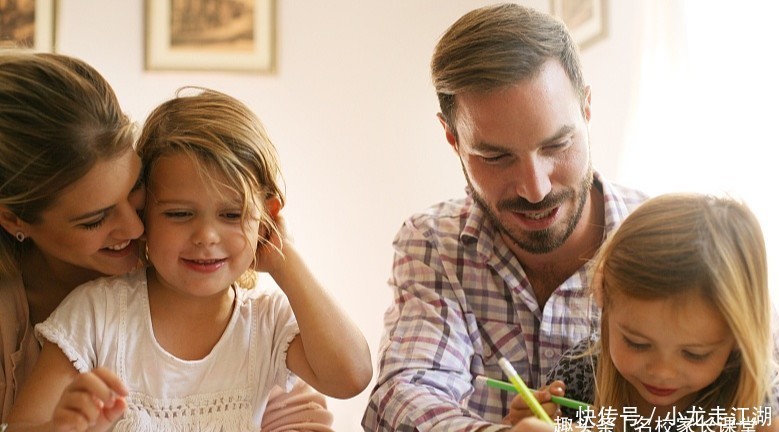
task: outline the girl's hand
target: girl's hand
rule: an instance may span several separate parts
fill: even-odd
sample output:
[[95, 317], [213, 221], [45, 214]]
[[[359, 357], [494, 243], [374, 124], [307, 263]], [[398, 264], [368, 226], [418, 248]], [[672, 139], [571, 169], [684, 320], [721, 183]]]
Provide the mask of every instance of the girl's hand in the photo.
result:
[[[565, 392], [565, 384], [559, 380], [553, 382], [548, 386], [533, 392], [534, 395], [541, 404], [545, 411], [553, 418], [560, 415], [559, 406], [551, 402], [551, 395], [560, 396], [564, 396]], [[512, 401], [508, 415], [503, 420], [503, 424], [511, 425], [515, 425], [525, 418], [534, 417], [534, 415], [522, 397], [517, 395]]]
[[93, 431], [100, 432], [108, 430], [114, 422], [122, 416], [127, 407], [125, 397], [128, 393], [120, 378], [106, 368], [96, 368], [90, 372], [79, 374], [64, 391], [54, 411], [52, 418], [54, 430], [58, 432], [73, 431]]

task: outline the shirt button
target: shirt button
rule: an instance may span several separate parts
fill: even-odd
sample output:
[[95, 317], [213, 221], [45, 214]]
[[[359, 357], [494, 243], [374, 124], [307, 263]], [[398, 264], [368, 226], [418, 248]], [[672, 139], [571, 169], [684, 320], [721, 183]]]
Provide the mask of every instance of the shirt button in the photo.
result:
[[544, 351], [544, 356], [549, 359], [553, 358], [555, 355], [555, 353], [553, 349], [549, 349], [549, 348]]

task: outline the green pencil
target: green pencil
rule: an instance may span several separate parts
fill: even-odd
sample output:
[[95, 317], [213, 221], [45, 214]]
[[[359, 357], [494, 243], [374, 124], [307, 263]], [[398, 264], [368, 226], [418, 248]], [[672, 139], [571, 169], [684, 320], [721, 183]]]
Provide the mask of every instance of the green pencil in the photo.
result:
[[[550, 400], [559, 405], [574, 409], [586, 409], [591, 408], [589, 404], [564, 397], [552, 395]], [[483, 379], [487, 385], [494, 388], [508, 391], [517, 392], [516, 388], [511, 383], [482, 376], [476, 378], [479, 379]]]
[[508, 360], [505, 358], [500, 358], [498, 362], [499, 365], [506, 374], [516, 390], [526, 403], [535, 416], [548, 424], [554, 425], [554, 423], [519, 375]]

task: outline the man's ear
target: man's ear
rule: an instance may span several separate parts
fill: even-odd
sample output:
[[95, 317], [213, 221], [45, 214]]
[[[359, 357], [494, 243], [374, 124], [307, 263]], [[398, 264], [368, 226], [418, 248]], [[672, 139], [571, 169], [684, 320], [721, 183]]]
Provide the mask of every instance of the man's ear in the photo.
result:
[[446, 138], [447, 141], [456, 153], [459, 153], [458, 148], [456, 136], [450, 128], [442, 113], [438, 113], [437, 116], [440, 122], [444, 129]]
[[15, 236], [17, 232], [24, 232], [23, 228], [24, 222], [13, 212], [5, 206], [0, 206], [0, 224], [10, 235]]
[[589, 124], [591, 117], [591, 86], [587, 85], [584, 89], [583, 113], [586, 122], [589, 126]]

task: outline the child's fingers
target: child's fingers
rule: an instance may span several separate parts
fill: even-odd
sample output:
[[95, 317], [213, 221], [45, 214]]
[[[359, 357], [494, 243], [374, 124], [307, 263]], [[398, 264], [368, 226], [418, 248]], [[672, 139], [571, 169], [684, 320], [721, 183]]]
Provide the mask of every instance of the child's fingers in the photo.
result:
[[[551, 395], [554, 394], [558, 396], [564, 395], [565, 389], [565, 384], [561, 381], [555, 381], [549, 386], [533, 392], [533, 394], [539, 402], [546, 413], [552, 417], [558, 416], [559, 410], [559, 406], [551, 401]], [[515, 424], [525, 418], [532, 417], [535, 415], [521, 396], [517, 395], [511, 402], [508, 415], [503, 420], [503, 424]]]
[[503, 418], [502, 423], [505, 425], [512, 425], [516, 424], [524, 418], [533, 417], [534, 415], [529, 409], [519, 410], [514, 409], [510, 409], [509, 413]]
[[55, 410], [52, 418], [52, 422], [54, 426], [54, 432], [73, 432], [71, 431], [80, 432], [85, 431], [89, 429], [89, 423], [80, 413], [73, 411], [63, 411]]
[[106, 408], [112, 413], [118, 397], [122, 399], [121, 411], [125, 406], [123, 398], [127, 393], [127, 389], [119, 378], [112, 372], [103, 368], [98, 368], [93, 371], [77, 375], [64, 391], [56, 408], [52, 419], [55, 425], [58, 425], [58, 430], [68, 430], [68, 426], [76, 430], [82, 430], [86, 427], [95, 425]]
[[565, 396], [566, 386], [564, 382], [560, 380], [555, 380], [546, 387], [548, 391], [552, 394], [556, 396]]
[[81, 391], [89, 394], [104, 405], [112, 406], [117, 394], [123, 396], [127, 395], [127, 389], [119, 378], [112, 372], [104, 368], [96, 368], [90, 372], [79, 374], [68, 387], [66, 390], [73, 391]]
[[90, 423], [88, 419], [80, 412], [61, 408], [57, 406], [52, 417], [52, 424], [53, 422], [55, 432], [74, 431], [84, 431], [88, 430]]
[[[508, 424], [512, 425], [517, 423], [522, 419], [535, 416], [535, 414], [526, 406], [522, 408], [518, 408], [512, 405], [507, 416], [503, 420], [504, 424]], [[559, 414], [559, 407], [550, 401], [541, 404], [542, 407], [549, 416], [553, 418]]]
[[115, 395], [127, 396], [128, 390], [122, 381], [115, 373], [105, 368], [97, 368], [91, 371], [91, 374], [100, 379], [110, 393], [104, 394], [102, 399], [105, 403], [110, 398], [117, 396]]
[[52, 421], [55, 426], [55, 430], [60, 431], [74, 430], [79, 431], [85, 430], [96, 422], [100, 414], [103, 403], [88, 392], [79, 387], [66, 389], [61, 398], [52, 416]]
[[111, 424], [120, 418], [124, 412], [127, 408], [127, 404], [124, 397], [118, 397], [112, 407], [104, 409], [104, 416], [108, 424]]
[[[543, 388], [532, 392], [535, 398], [543, 405], [547, 403], [551, 403], [551, 394], [547, 388]], [[525, 410], [525, 409], [529, 410], [528, 405], [522, 397], [518, 395], [516, 395], [511, 402], [510, 409]]]

